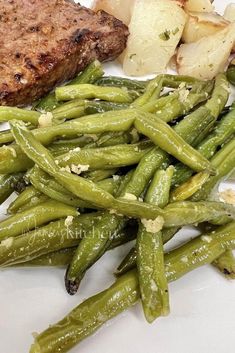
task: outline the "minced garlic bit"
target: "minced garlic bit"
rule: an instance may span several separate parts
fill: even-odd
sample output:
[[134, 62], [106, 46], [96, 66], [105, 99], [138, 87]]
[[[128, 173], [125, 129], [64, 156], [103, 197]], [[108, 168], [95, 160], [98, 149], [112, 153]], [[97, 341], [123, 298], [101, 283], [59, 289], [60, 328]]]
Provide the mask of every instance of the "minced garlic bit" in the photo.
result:
[[179, 99], [181, 103], [185, 103], [187, 99], [190, 92], [188, 91], [190, 90], [184, 89], [183, 89], [179, 91]]
[[120, 176], [118, 175], [113, 175], [113, 179], [114, 181], [118, 181], [120, 178]]
[[151, 289], [153, 292], [157, 292], [158, 291], [158, 287], [156, 283], [152, 278], [150, 282]]
[[125, 193], [124, 197], [122, 198], [129, 200], [136, 201], [137, 199], [137, 197], [133, 194], [129, 193]]
[[53, 114], [50, 112], [46, 112], [45, 114], [41, 114], [38, 120], [39, 127], [47, 127], [52, 126]]
[[64, 167], [60, 168], [60, 171], [65, 171], [69, 173], [71, 173], [71, 170], [69, 166]]
[[226, 203], [230, 204], [235, 205], [235, 190], [231, 189], [227, 189], [224, 191], [219, 193], [219, 196], [220, 200]]
[[67, 216], [67, 218], [65, 220], [65, 226], [68, 227], [72, 225], [74, 217], [72, 216]]
[[188, 257], [187, 256], [184, 256], [181, 258], [181, 262], [186, 263], [188, 262]]
[[89, 165], [83, 165], [79, 164], [79, 165], [72, 164], [71, 167], [71, 171], [78, 175], [82, 174], [81, 173], [89, 170]]
[[110, 214], [114, 214], [118, 216], [122, 216], [121, 217], [124, 215], [118, 213], [116, 210], [112, 209], [110, 209], [109, 212]]
[[164, 218], [161, 216], [159, 216], [154, 220], [141, 219], [141, 222], [144, 226], [147, 232], [152, 233], [156, 233], [160, 231], [163, 227], [164, 223]]
[[13, 237], [9, 237], [11, 238], [8, 238], [4, 240], [1, 242], [1, 246], [3, 246], [7, 248], [8, 248], [12, 245], [13, 241]]
[[201, 237], [202, 241], [204, 241], [208, 243], [210, 243], [212, 241], [212, 237], [210, 236], [203, 236]]
[[78, 147], [74, 148], [74, 149], [69, 152], [71, 153], [76, 152], [80, 152], [81, 150], [81, 148], [79, 147]]

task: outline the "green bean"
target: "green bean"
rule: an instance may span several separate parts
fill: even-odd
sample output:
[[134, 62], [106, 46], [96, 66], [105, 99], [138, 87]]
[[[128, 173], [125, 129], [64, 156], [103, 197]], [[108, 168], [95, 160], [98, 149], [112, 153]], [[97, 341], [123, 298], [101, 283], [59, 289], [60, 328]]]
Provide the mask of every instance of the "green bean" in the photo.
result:
[[226, 74], [227, 76], [228, 81], [233, 85], [235, 85], [235, 72], [234, 65], [233, 65], [229, 66], [229, 67]]
[[211, 176], [206, 172], [201, 172], [197, 174], [196, 174], [184, 183], [179, 186], [175, 188], [171, 194], [171, 199], [170, 197], [171, 202], [182, 201], [186, 200], [193, 196], [196, 192], [200, 190], [201, 188], [209, 178]]
[[90, 137], [83, 136], [85, 137], [80, 137], [76, 139], [70, 140], [59, 140], [48, 146], [48, 150], [56, 157], [69, 152], [71, 150], [75, 149], [79, 147], [81, 148], [85, 147], [93, 141], [92, 137], [88, 136]]
[[49, 201], [43, 203], [28, 210], [26, 210], [9, 217], [6, 219], [0, 222], [0, 241], [5, 240], [3, 239], [14, 237], [56, 219], [68, 216], [77, 216], [78, 213], [75, 208], [65, 205], [61, 203], [49, 200]]
[[101, 134], [98, 139], [94, 140], [90, 143], [85, 146], [85, 148], [89, 148], [106, 147], [114, 146], [129, 143], [134, 143], [139, 141], [133, 141], [133, 135], [132, 137], [131, 132], [109, 132], [111, 133], [106, 132], [106, 133]]
[[[67, 270], [65, 277], [65, 286], [67, 291], [70, 295], [74, 295], [77, 291], [79, 287], [81, 281], [84, 276], [86, 271], [101, 257], [108, 248], [112, 242], [111, 235], [123, 229], [126, 223], [126, 218], [119, 217], [115, 214], [111, 214], [108, 212], [103, 212], [101, 217], [92, 229], [87, 233], [86, 237], [82, 240], [77, 249], [75, 253]], [[126, 175], [124, 179], [121, 183], [116, 193], [116, 197], [120, 195], [124, 192], [125, 188], [129, 181], [131, 176], [132, 172], [131, 172]]]
[[[133, 176], [133, 180], [128, 184], [127, 192], [136, 195], [136, 196], [141, 195], [145, 188], [148, 184], [157, 169], [161, 167], [162, 164], [169, 164], [169, 159], [167, 153], [160, 149], [157, 147], [144, 156], [138, 165], [135, 172]], [[173, 128], [188, 144], [194, 145], [194, 141], [198, 138], [198, 134], [208, 129], [208, 124], [214, 122], [214, 118], [210, 114], [207, 108], [201, 107], [189, 115], [181, 121]]]
[[192, 108], [208, 99], [209, 94], [205, 89], [195, 93], [191, 92], [185, 88], [181, 88], [168, 96], [159, 98], [157, 101], [153, 101], [146, 104], [142, 107], [145, 111], [157, 114], [157, 117], [166, 122], [172, 121], [181, 116], [186, 114], [192, 110]]
[[[209, 159], [213, 157], [218, 148], [226, 142], [226, 140], [230, 138], [234, 133], [235, 129], [234, 117], [234, 113], [232, 110], [229, 114], [222, 118], [213, 131], [201, 142], [197, 148], [200, 153], [205, 157]], [[187, 167], [177, 163], [175, 173], [173, 179], [173, 185], [178, 185], [186, 180], [192, 175], [192, 171]], [[220, 96], [218, 92], [221, 90], [221, 86], [224, 90], [226, 86], [225, 86], [223, 81], [218, 80], [216, 85], [215, 94], [211, 99], [212, 103], [216, 103], [216, 97]], [[224, 97], [223, 103], [226, 102]]]
[[[165, 316], [169, 314], [169, 301], [168, 286], [165, 274], [163, 245], [161, 229], [163, 224], [158, 226], [159, 230], [152, 230], [142, 221], [143, 224], [139, 224], [139, 229], [137, 237], [137, 264], [138, 274], [142, 304], [146, 319], [150, 324], [158, 317], [162, 315]], [[170, 167], [166, 170], [160, 170], [156, 172], [145, 197], [145, 201], [151, 203], [158, 205], [160, 207], [165, 207], [169, 200], [169, 195], [171, 183], [171, 179], [175, 168]]]
[[94, 82], [97, 85], [104, 86], [108, 86], [113, 87], [111, 86], [118, 87], [125, 87], [130, 90], [135, 90], [139, 91], [143, 93], [148, 83], [148, 81], [144, 81], [136, 80], [129, 79], [115, 76], [104, 76]]
[[13, 191], [17, 190], [17, 184], [22, 181], [23, 175], [24, 174], [18, 173], [20, 174], [4, 175], [0, 175], [0, 204], [2, 204], [13, 192]]
[[97, 80], [102, 77], [104, 73], [102, 65], [98, 60], [95, 60], [89, 64], [81, 73], [79, 73], [77, 77], [76, 77], [67, 84], [68, 85], [80, 84], [89, 83], [93, 83]]
[[210, 195], [214, 187], [225, 177], [234, 169], [235, 165], [235, 140], [233, 139], [222, 147], [220, 151], [212, 158], [211, 162], [216, 169], [217, 170], [217, 174], [215, 176], [211, 176], [207, 181], [201, 188], [201, 189], [192, 196], [192, 200], [196, 201], [199, 200], [207, 200]]
[[230, 205], [225, 204], [221, 202], [213, 202], [201, 201], [197, 202], [185, 201], [181, 201], [170, 204], [164, 208], [164, 221], [165, 219], [164, 227], [179, 227], [183, 225], [190, 224], [196, 224], [204, 222], [210, 222], [215, 220], [220, 217], [225, 217], [225, 220], [229, 222], [234, 219], [235, 213], [234, 207]]
[[191, 87], [196, 84], [200, 84], [199, 85], [203, 82], [193, 77], [180, 75], [176, 75], [164, 74], [163, 77], [164, 77], [164, 81], [163, 85], [167, 87], [173, 88], [177, 88], [184, 83], [185, 87]]
[[32, 186], [28, 186], [23, 192], [19, 194], [15, 200], [9, 205], [8, 210], [7, 208], [8, 213], [13, 214], [30, 208], [48, 200], [48, 198]]
[[117, 173], [118, 169], [108, 169], [106, 170], [97, 170], [85, 173], [84, 172], [84, 177], [85, 177], [95, 182], [101, 181], [107, 178], [111, 177]]
[[69, 166], [76, 174], [76, 166], [82, 165], [80, 166], [86, 165], [88, 170], [106, 169], [110, 169], [133, 165], [138, 163], [145, 153], [149, 152], [153, 145], [148, 141], [144, 142], [141, 142], [137, 144], [129, 144], [117, 145], [109, 147], [104, 147], [88, 149], [83, 149], [81, 150], [75, 149], [61, 156], [57, 157], [56, 161], [58, 161], [59, 166], [64, 167]]
[[0, 148], [0, 174], [11, 174], [25, 171], [29, 168], [33, 166], [33, 165], [32, 161], [28, 158], [18, 145], [14, 144], [10, 144], [12, 145], [5, 145], [1, 147]]
[[[64, 248], [60, 250], [48, 253], [32, 259], [29, 261], [27, 261], [27, 256], [24, 260], [25, 262], [10, 264], [10, 266], [17, 267], [21, 267], [44, 266], [49, 266], [64, 267], [68, 265], [71, 261], [77, 247], [71, 247], [69, 248]], [[124, 244], [136, 238], [136, 227], [132, 224], [128, 224], [123, 230], [118, 233], [112, 235], [112, 241], [110, 245], [107, 250], [111, 250]], [[80, 240], [81, 239], [77, 239], [77, 246]]]
[[61, 219], [50, 223], [44, 226], [16, 237], [12, 237], [2, 241], [0, 244], [0, 266], [6, 266], [17, 263], [25, 262], [49, 253], [63, 249], [73, 247], [78, 245], [82, 238], [86, 233], [88, 229], [94, 225], [100, 215], [99, 213], [90, 213], [77, 216], [71, 222], [67, 222], [66, 219]]
[[231, 110], [228, 114], [221, 119], [215, 128], [209, 136], [198, 146], [198, 150], [207, 158], [211, 158], [215, 153], [217, 151], [218, 147], [222, 145], [228, 140], [235, 134], [235, 111]]
[[60, 250], [37, 257], [29, 261], [23, 262], [18, 263], [10, 265], [9, 267], [64, 267], [69, 264], [74, 254], [76, 247], [71, 247], [73, 248], [68, 248]]
[[123, 103], [117, 103], [102, 101], [85, 101], [85, 112], [87, 115], [92, 114], [103, 113], [108, 111], [112, 111], [128, 109], [129, 108], [129, 104]]
[[170, 166], [165, 170], [158, 170], [155, 174], [147, 191], [146, 197], [145, 198], [146, 202], [152, 203], [157, 205], [162, 208], [166, 206], [168, 204], [169, 198], [170, 186], [172, 185], [168, 182], [170, 182], [173, 176], [174, 171], [174, 167]]
[[197, 171], [201, 171], [206, 170], [213, 173], [214, 171], [210, 164], [208, 160], [195, 150], [188, 144], [172, 129], [166, 124], [159, 120], [154, 119], [151, 114], [145, 114], [147, 115], [142, 114], [142, 116], [137, 118], [134, 123], [137, 130], [146, 136], [150, 138], [154, 143], [167, 152], [172, 155], [183, 163], [187, 165], [192, 169]]
[[[101, 65], [98, 60], [95, 60], [88, 65], [83, 72], [79, 73], [78, 76], [68, 83], [67, 84], [67, 85], [84, 83], [92, 83], [103, 75], [103, 70]], [[51, 111], [56, 108], [60, 106], [60, 104], [57, 100], [55, 96], [55, 93], [50, 93], [39, 101], [40, 102], [35, 105], [35, 108], [40, 110], [47, 111]]]
[[[138, 286], [138, 281], [134, 272], [123, 276], [119, 279], [107, 290], [87, 300], [74, 310], [63, 320], [40, 335], [30, 349], [30, 353], [37, 353], [35, 352], [46, 353], [59, 352], [63, 353], [67, 351], [84, 338], [90, 335], [100, 327], [103, 323], [122, 312], [122, 311], [135, 303], [139, 297]], [[99, 316], [102, 311], [102, 317]]]
[[52, 110], [53, 117], [53, 121], [54, 120], [60, 123], [66, 120], [73, 119], [81, 117], [85, 115], [85, 101], [78, 99], [77, 99], [65, 103], [60, 105], [60, 106]]
[[80, 283], [85, 273], [90, 266], [92, 266], [95, 261], [102, 256], [111, 243], [112, 239], [112, 235], [120, 231], [124, 227], [125, 223], [125, 219], [121, 219], [117, 217], [106, 212], [103, 212], [100, 219], [97, 223], [88, 233], [85, 238], [83, 238], [76, 251], [72, 259], [65, 276], [65, 286], [67, 291], [70, 295], [74, 295], [77, 291]]
[[[36, 166], [28, 173], [28, 177], [33, 186], [42, 193], [46, 195], [50, 198], [71, 206], [82, 208], [94, 208], [93, 204], [82, 200], [76, 197], [62, 186], [46, 173]], [[114, 194], [119, 184], [119, 181], [115, 182], [113, 179], [109, 180], [105, 179], [98, 182], [97, 181], [97, 185], [104, 190], [112, 194]]]
[[142, 96], [141, 96], [135, 100], [132, 104], [132, 107], [142, 107], [146, 105], [144, 104], [154, 101], [159, 98], [162, 88], [163, 83], [163, 79], [161, 76], [157, 76], [156, 78], [148, 82], [145, 91]]
[[[48, 254], [59, 251], [69, 248], [73, 248], [78, 245], [82, 239], [86, 235], [90, 228], [93, 229], [98, 220], [101, 218], [101, 213], [98, 212], [92, 213], [80, 215], [72, 220], [71, 222], [67, 222], [66, 219], [61, 219], [57, 221], [54, 221], [44, 226], [16, 237], [7, 239], [8, 240], [0, 242], [0, 265], [5, 267], [28, 262]], [[135, 235], [136, 228], [131, 229], [129, 225], [119, 232], [119, 233], [115, 231], [114, 234], [109, 234], [113, 241], [107, 249], [111, 249], [133, 239]]]
[[110, 102], [119, 103], [131, 103], [132, 99], [130, 95], [126, 89], [119, 88], [115, 87], [109, 88], [111, 87], [105, 87], [97, 86], [90, 84], [75, 84], [77, 85], [72, 85], [61, 87], [56, 88], [55, 94], [58, 101], [65, 101], [79, 98], [80, 99], [99, 99]]
[[122, 275], [135, 268], [136, 266], [137, 252], [136, 247], [134, 247], [130, 249], [130, 250], [122, 261], [119, 265], [114, 274], [117, 276], [117, 277]]
[[[35, 338], [35, 342], [31, 347], [30, 353], [53, 353], [57, 351], [64, 353], [73, 347], [82, 340], [93, 333], [106, 322], [113, 317], [136, 303], [140, 295], [138, 287], [138, 283], [136, 271], [130, 271], [130, 272], [118, 278], [116, 282], [111, 287], [100, 293], [88, 299], [74, 309], [62, 320], [56, 324], [50, 327]], [[183, 246], [167, 254], [165, 258], [166, 273], [168, 282], [176, 280], [186, 273], [194, 269], [211, 262], [221, 254], [229, 247], [235, 247], [234, 229], [234, 221], [233, 224], [217, 230], [214, 234], [201, 236], [192, 240]]]
[[219, 257], [212, 263], [215, 267], [229, 279], [235, 279], [235, 258], [232, 251], [230, 250], [228, 250]]
[[33, 104], [34, 109], [35, 109], [42, 112], [43, 111], [49, 112], [55, 109], [61, 105], [62, 104], [58, 102], [55, 96], [55, 95], [54, 91], [53, 93], [50, 93], [44, 97], [37, 101]]
[[18, 108], [14, 107], [0, 106], [0, 120], [1, 122], [15, 119], [24, 121], [25, 123], [29, 123], [33, 125], [38, 125], [38, 120], [41, 114], [35, 111]]
[[3, 145], [14, 141], [14, 138], [10, 130], [3, 130], [5, 131], [1, 131], [0, 134], [0, 145]]
[[114, 210], [128, 216], [145, 218], [150, 219], [154, 219], [163, 212], [158, 207], [135, 201], [126, 202], [126, 200], [122, 199], [117, 200], [110, 194], [100, 188], [91, 181], [72, 174], [66, 171], [62, 171], [56, 163], [47, 149], [40, 144], [40, 142], [35, 139], [32, 133], [26, 130], [23, 126], [16, 121], [12, 125], [12, 130], [15, 138], [18, 144], [27, 155], [30, 158], [41, 168], [56, 179], [60, 183], [76, 196], [84, 200], [92, 203], [98, 207]]
[[[123, 274], [136, 267], [136, 263], [137, 253], [136, 247], [131, 248], [131, 249], [115, 271], [115, 275], [118, 276], [122, 275]], [[161, 233], [162, 233], [162, 240], [163, 244], [165, 244], [174, 237], [174, 235], [178, 232], [179, 228], [175, 227], [171, 227], [173, 228], [164, 228]]]

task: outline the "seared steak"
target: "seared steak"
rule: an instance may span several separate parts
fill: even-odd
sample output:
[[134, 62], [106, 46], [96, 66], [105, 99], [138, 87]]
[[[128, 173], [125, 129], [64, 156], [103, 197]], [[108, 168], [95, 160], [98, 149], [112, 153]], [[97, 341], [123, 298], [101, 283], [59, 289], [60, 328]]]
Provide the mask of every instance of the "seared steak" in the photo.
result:
[[114, 59], [122, 52], [125, 47], [128, 34], [128, 29], [124, 24], [112, 16], [102, 11], [96, 13], [69, 0], [0, 0], [0, 105], [18, 105], [27, 104], [47, 93], [56, 85], [72, 78], [95, 58], [104, 61]]

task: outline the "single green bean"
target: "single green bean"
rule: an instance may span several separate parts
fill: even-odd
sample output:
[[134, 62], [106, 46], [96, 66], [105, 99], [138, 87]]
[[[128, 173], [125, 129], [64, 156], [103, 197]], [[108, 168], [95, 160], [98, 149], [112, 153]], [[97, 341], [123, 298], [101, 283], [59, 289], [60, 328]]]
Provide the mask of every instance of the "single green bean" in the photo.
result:
[[82, 166], [87, 166], [87, 169], [85, 170], [110, 169], [133, 165], [138, 163], [145, 153], [149, 152], [152, 147], [153, 149], [153, 144], [148, 141], [145, 142], [141, 142], [137, 144], [125, 144], [117, 145], [109, 147], [102, 147], [98, 148], [86, 149], [79, 150], [78, 148], [70, 151], [67, 153], [58, 157], [56, 160], [60, 167], [64, 167], [69, 166], [74, 173], [79, 173], [79, 165], [82, 171]]
[[[150, 226], [142, 220], [142, 224], [139, 225], [136, 247], [137, 247], [137, 266], [140, 289], [142, 304], [146, 320], [150, 323], [160, 316], [166, 316], [169, 312], [169, 301], [168, 286], [165, 274], [163, 245], [161, 229], [164, 222], [152, 230]], [[170, 167], [166, 170], [160, 170], [156, 172], [145, 197], [145, 201], [151, 203], [158, 205], [160, 207], [165, 207], [169, 200], [169, 195], [171, 183], [171, 179], [175, 168]]]
[[3, 130], [5, 131], [1, 131], [0, 134], [0, 145], [8, 144], [9, 143], [14, 141], [14, 138], [10, 130]]
[[197, 174], [196, 174], [184, 183], [174, 189], [172, 193], [170, 198], [171, 202], [183, 201], [188, 199], [192, 197], [195, 193], [201, 189], [201, 188], [209, 178], [211, 176], [206, 172], [201, 172]]
[[13, 120], [14, 119], [21, 120], [25, 122], [25, 123], [29, 123], [33, 125], [38, 125], [38, 120], [41, 114], [35, 111], [18, 108], [14, 107], [0, 106], [0, 122]]
[[94, 83], [97, 85], [104, 86], [108, 86], [113, 87], [111, 86], [118, 87], [125, 87], [130, 90], [134, 90], [138, 91], [142, 93], [144, 92], [148, 83], [148, 81], [144, 81], [136, 80], [129, 79], [115, 76], [103, 76]]
[[188, 166], [192, 169], [198, 171], [202, 171], [206, 170], [209, 172], [214, 173], [214, 169], [211, 167], [210, 162], [199, 153], [195, 150], [178, 135], [170, 126], [159, 120], [154, 119], [151, 114], [145, 114], [140, 117], [136, 118], [134, 123], [137, 130], [143, 134], [148, 137], [157, 145], [165, 151], [173, 156]]
[[169, 195], [171, 184], [169, 183], [171, 180], [173, 176], [174, 172], [174, 168], [175, 167], [171, 166], [164, 170], [158, 170], [155, 174], [151, 183], [148, 188], [145, 199], [146, 201], [147, 202], [155, 204], [162, 208], [166, 206], [168, 204], [169, 200]]
[[56, 219], [68, 216], [76, 217], [78, 213], [76, 209], [72, 207], [58, 202], [52, 201], [48, 201], [43, 203], [28, 210], [26, 210], [9, 217], [6, 219], [0, 222], [0, 241], [5, 240], [3, 239], [14, 237], [29, 231], [30, 230]]
[[233, 65], [229, 66], [229, 67], [226, 73], [228, 81], [233, 85], [235, 85], [235, 69], [234, 65]]
[[[113, 317], [136, 303], [140, 295], [138, 285], [137, 275], [136, 271], [132, 271], [120, 277], [111, 287], [100, 293], [88, 299], [74, 309], [62, 320], [56, 324], [50, 327], [35, 338], [35, 342], [31, 347], [30, 353], [53, 353], [57, 351], [65, 353], [82, 340], [93, 333], [106, 322]], [[229, 247], [235, 247], [234, 226], [234, 221], [232, 227], [230, 225], [224, 228], [219, 228], [215, 234], [201, 236], [192, 240], [183, 246], [167, 254], [165, 258], [166, 273], [168, 282], [176, 280], [186, 273], [194, 269], [211, 262], [221, 254]], [[209, 237], [211, 241], [205, 240]]]
[[204, 222], [210, 222], [216, 220], [217, 218], [224, 217], [227, 222], [231, 221], [235, 216], [235, 209], [231, 205], [225, 204], [221, 202], [203, 201], [196, 202], [186, 201], [178, 201], [170, 204], [164, 208], [164, 221], [165, 219], [164, 227], [179, 227], [183, 225], [192, 224], [196, 224]]
[[105, 87], [97, 86], [90, 84], [75, 84], [77, 85], [72, 85], [61, 87], [56, 88], [56, 99], [59, 101], [65, 101], [79, 98], [80, 99], [100, 99], [106, 101], [117, 103], [131, 103], [132, 99], [130, 95], [126, 89], [115, 87], [109, 88], [111, 87]]

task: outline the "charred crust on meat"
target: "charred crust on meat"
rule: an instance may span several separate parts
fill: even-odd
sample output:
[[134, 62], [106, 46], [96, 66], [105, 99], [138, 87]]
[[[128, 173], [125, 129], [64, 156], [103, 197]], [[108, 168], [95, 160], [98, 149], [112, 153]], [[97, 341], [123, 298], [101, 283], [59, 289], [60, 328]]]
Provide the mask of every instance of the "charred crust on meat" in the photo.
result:
[[90, 30], [85, 28], [85, 29], [80, 30], [79, 28], [74, 34], [74, 38], [73, 41], [77, 44], [79, 44], [84, 38], [84, 37], [90, 33]]
[[35, 26], [30, 26], [28, 30], [30, 32], [39, 32], [40, 30], [40, 26], [38, 25], [33, 25]]
[[25, 67], [30, 70], [35, 71], [37, 71], [37, 68], [36, 67], [32, 62], [30, 58], [26, 57], [25, 60]]
[[22, 78], [22, 74], [18, 73], [17, 72], [14, 76], [14, 78], [16, 82], [20, 82], [20, 81]]

